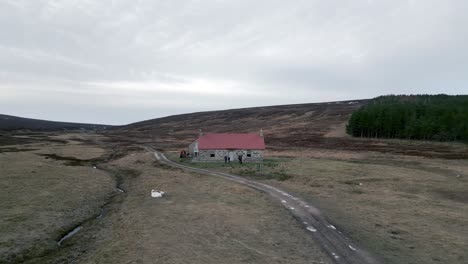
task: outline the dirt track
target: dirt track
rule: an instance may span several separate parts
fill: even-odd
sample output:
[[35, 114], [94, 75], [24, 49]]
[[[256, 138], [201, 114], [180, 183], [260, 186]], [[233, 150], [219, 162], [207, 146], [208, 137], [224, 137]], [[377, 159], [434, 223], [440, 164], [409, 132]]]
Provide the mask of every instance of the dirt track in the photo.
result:
[[207, 174], [224, 178], [250, 187], [258, 191], [268, 194], [280, 202], [304, 227], [321, 245], [326, 253], [337, 263], [362, 264], [368, 263], [371, 264], [381, 262], [354, 243], [344, 234], [334, 226], [328, 222], [318, 209], [310, 205], [299, 198], [272, 186], [250, 180], [234, 175], [195, 168], [178, 164], [169, 160], [161, 153], [149, 147], [143, 147], [148, 151], [153, 152], [156, 159], [161, 162], [168, 165], [190, 171]]

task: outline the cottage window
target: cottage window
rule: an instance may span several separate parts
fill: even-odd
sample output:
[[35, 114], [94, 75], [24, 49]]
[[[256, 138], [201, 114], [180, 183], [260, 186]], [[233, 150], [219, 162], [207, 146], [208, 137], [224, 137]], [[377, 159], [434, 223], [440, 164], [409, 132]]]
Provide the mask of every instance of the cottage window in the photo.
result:
[[252, 154], [251, 153], [247, 153], [247, 157], [252, 157]]
[[210, 157], [214, 158], [216, 156], [214, 155], [216, 154], [212, 153], [211, 152]]

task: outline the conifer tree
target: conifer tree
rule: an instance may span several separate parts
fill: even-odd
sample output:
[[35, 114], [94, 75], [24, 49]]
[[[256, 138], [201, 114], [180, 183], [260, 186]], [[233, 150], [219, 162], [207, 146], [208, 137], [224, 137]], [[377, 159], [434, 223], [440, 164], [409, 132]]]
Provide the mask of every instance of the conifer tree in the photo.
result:
[[378, 97], [373, 99], [368, 103], [353, 113], [346, 128], [347, 133], [353, 136], [358, 137], [392, 138], [413, 139], [447, 141], [468, 141], [468, 95], [462, 95], [452, 96], [441, 94], [439, 95], [391, 95]]

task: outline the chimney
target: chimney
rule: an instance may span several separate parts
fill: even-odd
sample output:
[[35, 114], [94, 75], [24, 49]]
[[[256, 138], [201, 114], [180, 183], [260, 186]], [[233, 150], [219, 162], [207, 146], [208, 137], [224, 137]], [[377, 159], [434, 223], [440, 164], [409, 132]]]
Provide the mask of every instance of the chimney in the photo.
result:
[[203, 136], [203, 132], [201, 128], [199, 128], [198, 131], [199, 131], [199, 135], [200, 137]]
[[262, 138], [264, 136], [263, 133], [263, 129], [261, 129], [259, 134]]

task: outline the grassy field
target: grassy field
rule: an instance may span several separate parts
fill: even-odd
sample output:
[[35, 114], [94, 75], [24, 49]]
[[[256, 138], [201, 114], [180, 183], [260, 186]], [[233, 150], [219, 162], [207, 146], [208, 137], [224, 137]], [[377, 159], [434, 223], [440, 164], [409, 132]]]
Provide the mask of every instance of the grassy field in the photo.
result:
[[[217, 177], [186, 173], [154, 162], [152, 155], [129, 144], [106, 143], [106, 137], [90, 134], [39, 134], [12, 138], [4, 137], [0, 149], [0, 234], [0, 263], [151, 263], [155, 262], [174, 263], [331, 263], [321, 251], [320, 247], [282, 207], [265, 195]], [[384, 258], [387, 263], [466, 263], [468, 258], [465, 248], [468, 242], [468, 162], [462, 159], [450, 160], [388, 154], [377, 152], [309, 149], [311, 150], [269, 151], [261, 169], [255, 164], [194, 163], [183, 161], [187, 165], [237, 174], [280, 187], [305, 199], [319, 207], [333, 223], [367, 249]], [[58, 246], [57, 241], [78, 225], [83, 229]], [[161, 189], [168, 193], [163, 199], [150, 198], [150, 189]], [[167, 155], [178, 162], [177, 153], [173, 152]], [[117, 191], [116, 186], [126, 192]]]
[[[366, 248], [383, 257], [387, 263], [466, 263], [468, 259], [466, 248], [468, 241], [468, 161], [464, 160], [447, 160], [382, 154], [369, 152], [358, 152], [312, 150], [307, 152], [299, 151], [271, 152], [265, 160], [262, 170], [258, 170], [255, 164], [194, 163], [183, 161], [187, 165], [246, 176], [256, 180], [261, 180], [295, 193], [319, 206], [333, 222]], [[175, 153], [169, 153], [172, 159], [181, 162]]]
[[[51, 142], [31, 143], [35, 140], [24, 140], [29, 145], [9, 145], [6, 140], [0, 150], [0, 215], [0, 263], [22, 262], [36, 256], [45, 254], [58, 249], [57, 240], [66, 233], [80, 223], [98, 214], [100, 207], [114, 190], [115, 183], [112, 177], [89, 166], [69, 166], [58, 160], [42, 156], [45, 153], [53, 154], [58, 157], [65, 153], [69, 158], [94, 158], [103, 154], [104, 150], [93, 146], [81, 145], [68, 145]], [[15, 139], [9, 143], [17, 144], [19, 140]]]
[[[35, 262], [61, 263], [73, 260], [77, 263], [302, 263], [332, 263], [321, 251], [320, 247], [282, 207], [263, 195], [245, 187], [214, 177], [188, 173], [163, 166], [156, 162], [152, 154], [145, 152], [134, 152], [108, 164], [109, 168], [133, 170], [140, 172], [123, 184], [126, 191], [123, 199], [107, 208], [104, 216], [85, 228], [64, 244], [63, 250], [55, 252]], [[166, 196], [160, 199], [151, 198], [150, 193], [151, 189], [159, 189], [166, 192]]]
[[245, 176], [261, 180], [271, 179], [281, 181], [285, 181], [291, 177], [286, 170], [286, 164], [293, 159], [289, 157], [271, 157], [264, 159], [263, 163], [245, 163], [241, 164], [237, 161], [233, 161], [228, 163], [220, 162], [193, 162], [189, 159], [180, 159], [178, 152], [172, 151], [166, 153], [168, 158], [179, 163], [198, 168], [207, 169], [217, 171], [226, 172], [238, 175]]
[[[288, 212], [269, 198], [248, 188], [214, 177], [188, 173], [163, 166], [155, 161], [151, 153], [147, 153], [130, 146], [122, 147], [101, 145], [99, 135], [33, 135], [39, 142], [24, 137], [26, 144], [14, 145], [6, 144], [0, 148], [1, 190], [0, 196], [0, 263], [210, 263], [331, 263], [321, 249]], [[163, 199], [150, 198], [150, 191], [155, 188], [164, 190], [167, 194]], [[58, 245], [58, 240], [78, 226], [81, 230]], [[118, 156], [113, 152], [121, 148]], [[111, 150], [114, 158], [109, 160]], [[124, 191], [117, 191], [116, 186]]]

